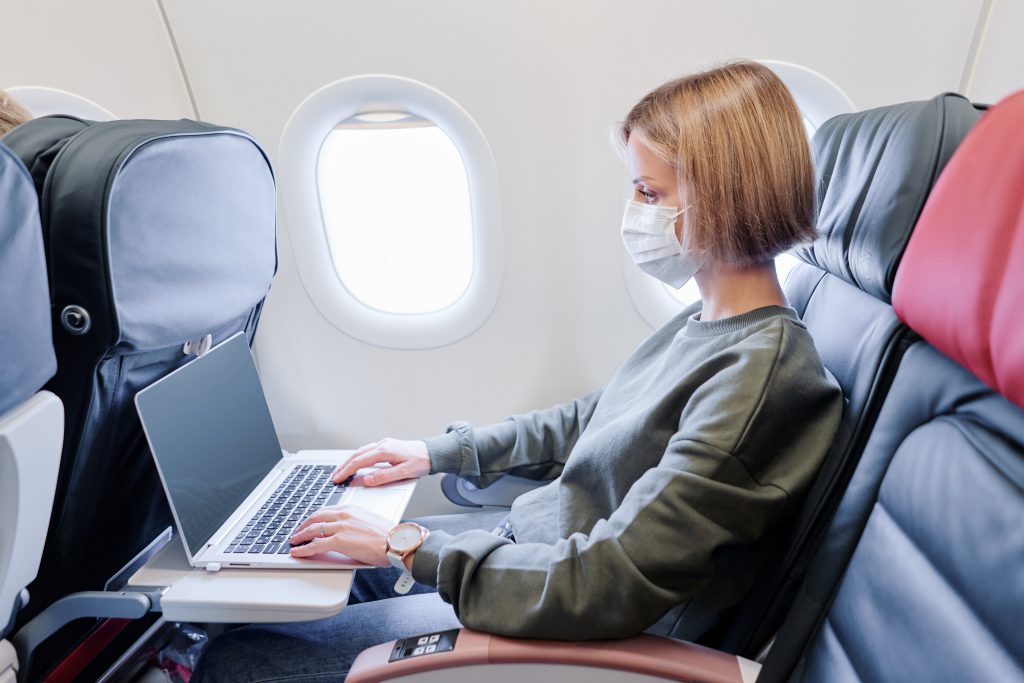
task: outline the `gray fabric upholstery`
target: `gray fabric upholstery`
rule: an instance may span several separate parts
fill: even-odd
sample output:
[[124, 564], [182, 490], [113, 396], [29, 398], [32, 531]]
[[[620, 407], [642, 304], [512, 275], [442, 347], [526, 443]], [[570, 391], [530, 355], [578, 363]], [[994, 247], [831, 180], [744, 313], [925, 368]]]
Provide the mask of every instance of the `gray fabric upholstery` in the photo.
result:
[[911, 230], [936, 179], [963, 137], [981, 115], [968, 100], [956, 94], [944, 94], [925, 102], [913, 102], [833, 117], [816, 131], [812, 144], [818, 181], [819, 211], [817, 228], [822, 236], [809, 247], [797, 249], [796, 254], [805, 261], [840, 278], [884, 302], [889, 303], [895, 274]]
[[275, 183], [260, 149], [244, 136], [226, 135], [172, 136], [150, 142], [133, 153], [116, 178], [111, 189], [108, 212], [108, 241], [110, 278], [122, 343], [127, 350], [151, 350], [175, 341], [198, 338], [245, 313], [266, 294], [275, 266]]
[[0, 416], [26, 400], [41, 388], [56, 372], [56, 363], [51, 336], [50, 303], [37, 198], [29, 173], [19, 159], [8, 149], [0, 143], [0, 277]]

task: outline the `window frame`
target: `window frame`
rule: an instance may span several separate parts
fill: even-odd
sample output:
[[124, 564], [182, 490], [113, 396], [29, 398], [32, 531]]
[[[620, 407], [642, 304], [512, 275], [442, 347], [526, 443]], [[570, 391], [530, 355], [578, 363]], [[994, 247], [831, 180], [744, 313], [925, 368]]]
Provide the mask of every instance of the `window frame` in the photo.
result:
[[65, 90], [46, 86], [16, 86], [6, 88], [7, 92], [18, 100], [35, 118], [57, 114], [69, 115], [93, 121], [109, 121], [119, 119], [116, 115], [106, 108], [87, 98]]
[[[294, 250], [300, 279], [311, 301], [324, 318], [345, 334], [371, 345], [399, 349], [426, 349], [452, 344], [472, 334], [484, 324], [495, 308], [503, 277], [501, 209], [497, 171], [493, 155], [480, 127], [462, 107], [442, 92], [416, 80], [392, 75], [373, 74], [349, 77], [324, 86], [305, 99], [295, 110], [282, 133], [279, 155], [279, 184], [284, 222]], [[391, 313], [372, 308], [353, 295], [345, 286], [334, 265], [321, 206], [317, 175], [319, 156], [325, 139], [338, 123], [358, 114], [402, 110], [431, 121], [451, 139], [464, 163], [468, 180], [473, 242], [473, 264], [469, 283], [460, 298], [445, 308], [430, 313]]]

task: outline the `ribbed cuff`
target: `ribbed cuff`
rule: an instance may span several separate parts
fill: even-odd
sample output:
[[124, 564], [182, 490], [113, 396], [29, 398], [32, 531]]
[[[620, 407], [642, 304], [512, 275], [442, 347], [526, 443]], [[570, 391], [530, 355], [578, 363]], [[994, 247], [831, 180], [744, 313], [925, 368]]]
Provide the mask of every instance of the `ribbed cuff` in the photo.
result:
[[441, 548], [453, 537], [444, 531], [431, 531], [424, 540], [421, 546], [416, 550], [411, 571], [416, 582], [433, 587], [437, 586]]
[[462, 450], [461, 441], [458, 433], [453, 430], [444, 434], [425, 439], [431, 464], [430, 474], [443, 473], [450, 473], [457, 474], [460, 470], [462, 459]]

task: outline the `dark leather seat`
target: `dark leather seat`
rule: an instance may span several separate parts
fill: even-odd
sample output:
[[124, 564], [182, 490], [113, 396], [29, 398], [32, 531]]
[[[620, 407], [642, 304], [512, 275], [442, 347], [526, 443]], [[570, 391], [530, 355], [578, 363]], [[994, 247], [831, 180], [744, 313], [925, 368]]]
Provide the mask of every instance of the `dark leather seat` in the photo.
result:
[[893, 298], [896, 315], [922, 337], [904, 355], [856, 470], [759, 681], [1024, 681], [1024, 438], [1024, 320], [1020, 315], [1024, 289], [1024, 96], [1022, 91], [991, 109], [961, 145], [934, 188], [912, 236], [896, 278]]
[[752, 658], [770, 641], [784, 617], [863, 448], [905, 349], [915, 336], [896, 316], [890, 304], [894, 278], [909, 237], [937, 177], [980, 114], [966, 98], [948, 93], [927, 101], [906, 103], [835, 117], [822, 125], [812, 140], [819, 196], [818, 240], [796, 253], [804, 262], [793, 270], [784, 285], [787, 296], [811, 332], [826, 368], [838, 379], [847, 402], [840, 431], [807, 498], [789, 526], [778, 533], [776, 548], [735, 616], [725, 621], [723, 631], [701, 640], [707, 644]]

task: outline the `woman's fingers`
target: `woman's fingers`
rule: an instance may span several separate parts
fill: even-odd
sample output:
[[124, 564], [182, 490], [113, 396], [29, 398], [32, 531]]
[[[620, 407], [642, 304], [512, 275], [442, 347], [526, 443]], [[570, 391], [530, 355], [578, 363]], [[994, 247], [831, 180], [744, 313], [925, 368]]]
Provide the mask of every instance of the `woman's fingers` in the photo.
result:
[[365, 486], [371, 487], [406, 479], [418, 478], [412, 463], [406, 462], [388, 468], [383, 468], [375, 472], [369, 473], [362, 477], [362, 481]]
[[301, 546], [293, 547], [290, 552], [290, 556], [298, 558], [307, 557], [330, 551], [331, 547], [330, 538], [315, 538], [310, 542]]
[[386, 532], [393, 526], [391, 521], [362, 508], [353, 507], [344, 511], [334, 510], [335, 516], [345, 513], [344, 519], [336, 521], [317, 521], [311, 517], [311, 523], [292, 537], [291, 542], [297, 545], [291, 549], [291, 556], [298, 558], [309, 557], [332, 551], [340, 553], [358, 561], [377, 566], [386, 566], [388, 562], [386, 555]]
[[342, 523], [331, 521], [315, 522], [304, 528], [296, 531], [292, 536], [290, 540], [293, 546], [295, 545], [320, 538], [328, 537], [340, 530]]
[[383, 443], [383, 439], [360, 447], [353, 452], [348, 461], [336, 467], [332, 474], [332, 478], [336, 483], [344, 480], [339, 478], [338, 475], [347, 468], [354, 458], [361, 456], [379, 447]]
[[394, 456], [381, 448], [375, 448], [359, 456], [355, 456], [337, 470], [331, 479], [336, 483], [340, 483], [352, 476], [360, 469], [382, 463], [391, 463], [395, 461]]
[[332, 480], [336, 483], [340, 483], [355, 475], [360, 469], [384, 463], [403, 467], [395, 472], [382, 477], [380, 472], [370, 473], [365, 481], [361, 480], [356, 483], [365, 483], [371, 486], [401, 479], [416, 478], [429, 474], [431, 468], [428, 449], [424, 441], [404, 441], [391, 438], [385, 438], [378, 442], [363, 447], [354, 453], [347, 462], [336, 468], [332, 474]]
[[322, 522], [332, 522], [339, 521], [347, 517], [348, 513], [342, 509], [336, 506], [321, 508], [302, 521], [295, 530], [296, 534], [314, 524]]
[[336, 483], [340, 483], [352, 476], [361, 468], [371, 466], [378, 462], [377, 458], [379, 453], [379, 449], [373, 449], [363, 454], [352, 457], [345, 463], [337, 468], [332, 475], [332, 480]]

